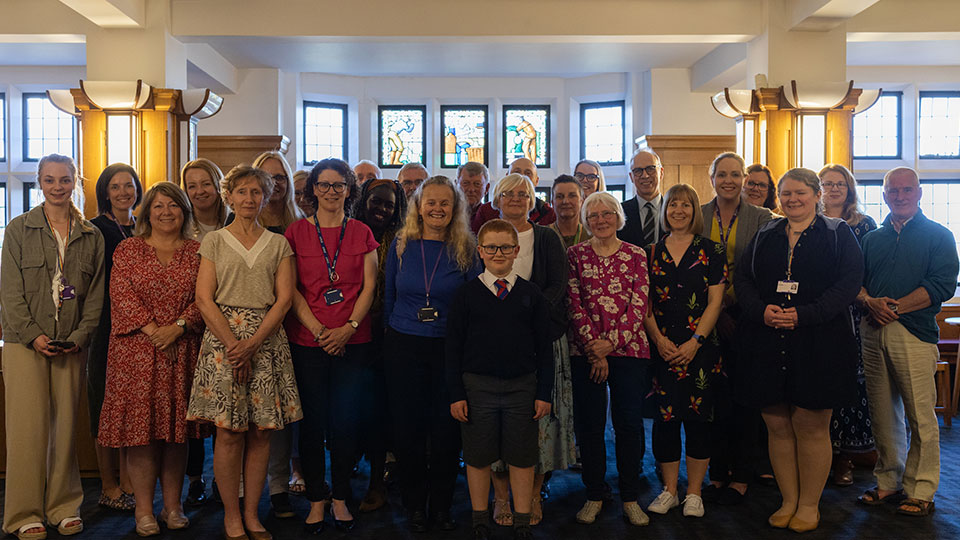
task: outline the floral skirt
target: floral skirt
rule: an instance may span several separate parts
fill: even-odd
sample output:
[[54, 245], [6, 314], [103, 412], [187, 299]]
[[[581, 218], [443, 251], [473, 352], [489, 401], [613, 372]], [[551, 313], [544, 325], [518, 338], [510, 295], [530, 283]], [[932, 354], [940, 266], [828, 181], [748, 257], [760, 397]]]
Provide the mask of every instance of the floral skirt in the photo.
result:
[[[234, 370], [227, 360], [225, 347], [208, 328], [204, 333], [188, 406], [187, 419], [212, 422], [218, 427], [239, 432], [246, 431], [251, 423], [262, 429], [283, 429], [286, 424], [302, 419], [303, 414], [293, 369], [289, 344], [282, 326], [264, 342], [251, 360], [252, 370], [247, 383], [241, 384], [234, 379]], [[268, 310], [221, 306], [222, 311], [235, 337], [240, 340], [253, 337]]]
[[[554, 386], [551, 398], [552, 405], [550, 414], [539, 420], [539, 459], [535, 469], [537, 475], [556, 470], [565, 470], [576, 461], [576, 447], [574, 431], [572, 382], [568, 342], [565, 336], [553, 342], [553, 350], [555, 371], [554, 376]], [[496, 461], [491, 468], [497, 472], [507, 472], [507, 465], [502, 461]]]

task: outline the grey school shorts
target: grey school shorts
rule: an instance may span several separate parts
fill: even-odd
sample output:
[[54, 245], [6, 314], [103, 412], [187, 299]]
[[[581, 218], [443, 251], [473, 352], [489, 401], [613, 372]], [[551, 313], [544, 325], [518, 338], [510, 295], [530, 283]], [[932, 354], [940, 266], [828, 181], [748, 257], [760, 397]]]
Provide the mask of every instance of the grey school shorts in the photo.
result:
[[461, 425], [464, 463], [479, 468], [488, 466], [500, 459], [509, 465], [521, 468], [532, 467], [537, 464], [539, 457], [538, 438], [538, 422], [534, 420], [537, 381], [534, 373], [510, 379], [467, 373], [463, 373], [462, 378], [467, 396], [468, 422]]

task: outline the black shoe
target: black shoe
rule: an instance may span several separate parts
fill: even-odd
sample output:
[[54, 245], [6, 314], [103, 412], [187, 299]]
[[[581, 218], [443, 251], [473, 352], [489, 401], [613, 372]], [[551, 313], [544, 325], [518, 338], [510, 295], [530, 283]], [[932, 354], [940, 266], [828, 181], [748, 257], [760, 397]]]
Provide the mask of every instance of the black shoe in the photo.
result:
[[489, 528], [485, 525], [475, 525], [473, 528], [473, 540], [489, 540], [490, 536]]
[[719, 491], [719, 495], [717, 501], [720, 505], [737, 505], [742, 503], [746, 494], [742, 494], [734, 488], [728, 486]]
[[427, 521], [425, 512], [421, 510], [417, 510], [410, 513], [408, 518], [407, 527], [411, 532], [420, 533], [424, 533], [428, 531]]
[[701, 493], [702, 500], [705, 502], [714, 503], [718, 501], [720, 494], [721, 488], [718, 486], [713, 484], [709, 484], [702, 488]]
[[270, 498], [274, 516], [279, 519], [286, 519], [294, 517], [295, 513], [290, 502], [288, 494], [285, 492], [271, 495]]
[[304, 523], [304, 533], [311, 535], [319, 535], [323, 533], [325, 529], [326, 525], [324, 521], [320, 521], [313, 523]]
[[200, 506], [207, 502], [209, 498], [206, 492], [206, 487], [203, 478], [191, 481], [188, 490], [188, 494], [184, 502], [185, 506], [195, 507]]
[[514, 528], [514, 532], [513, 536], [514, 540], [533, 540], [533, 533], [531, 527], [525, 527], [523, 528]]
[[438, 511], [433, 516], [432, 523], [434, 527], [444, 531], [454, 531], [457, 527], [457, 522], [452, 517], [449, 511]]
[[355, 519], [345, 520], [340, 520], [334, 519], [336, 529], [344, 532], [351, 531], [355, 527], [356, 521]]

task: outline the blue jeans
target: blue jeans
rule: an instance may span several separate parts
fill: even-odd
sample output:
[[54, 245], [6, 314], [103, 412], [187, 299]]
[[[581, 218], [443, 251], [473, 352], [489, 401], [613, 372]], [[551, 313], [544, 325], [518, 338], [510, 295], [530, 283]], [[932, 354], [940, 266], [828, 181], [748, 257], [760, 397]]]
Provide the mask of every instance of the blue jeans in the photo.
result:
[[623, 502], [637, 501], [644, 440], [642, 405], [644, 389], [648, 386], [649, 360], [624, 357], [608, 357], [609, 373], [607, 381], [599, 384], [590, 380], [590, 365], [584, 356], [572, 356], [571, 361], [575, 430], [583, 464], [582, 479], [587, 491], [587, 500], [597, 501], [602, 500], [606, 470], [606, 455], [605, 436], [607, 401], [607, 389], [609, 385], [611, 415], [615, 434], [615, 448], [620, 496]]

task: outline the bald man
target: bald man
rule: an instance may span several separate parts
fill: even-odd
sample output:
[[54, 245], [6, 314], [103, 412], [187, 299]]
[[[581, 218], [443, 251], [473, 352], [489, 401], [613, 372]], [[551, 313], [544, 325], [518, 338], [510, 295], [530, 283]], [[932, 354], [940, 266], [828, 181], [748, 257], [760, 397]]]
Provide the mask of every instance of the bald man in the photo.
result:
[[354, 166], [354, 171], [357, 177], [358, 186], [362, 186], [366, 182], [370, 180], [382, 178], [382, 173], [380, 168], [373, 162], [369, 160], [362, 160]]
[[624, 227], [616, 233], [620, 240], [642, 247], [655, 243], [665, 234], [663, 228], [659, 221], [660, 207], [662, 200], [660, 189], [663, 173], [663, 169], [659, 156], [651, 150], [638, 150], [633, 156], [628, 167], [628, 175], [635, 188], [636, 196], [622, 204], [626, 220]]
[[[529, 213], [529, 220], [534, 223], [545, 226], [554, 223], [557, 218], [555, 211], [550, 205], [536, 197], [534, 209]], [[536, 187], [539, 181], [538, 171], [534, 162], [526, 158], [518, 158], [510, 164], [509, 174], [520, 174], [528, 177]], [[493, 208], [489, 202], [479, 207], [472, 220], [471, 226], [475, 234], [479, 231], [480, 227], [489, 220], [501, 217], [499, 211]]]

